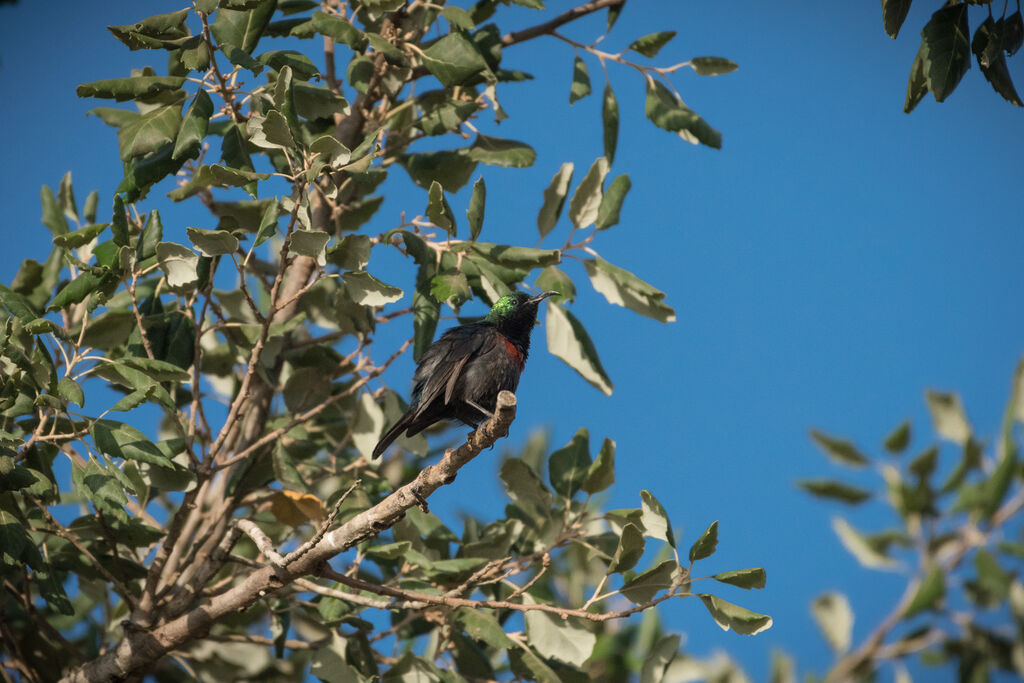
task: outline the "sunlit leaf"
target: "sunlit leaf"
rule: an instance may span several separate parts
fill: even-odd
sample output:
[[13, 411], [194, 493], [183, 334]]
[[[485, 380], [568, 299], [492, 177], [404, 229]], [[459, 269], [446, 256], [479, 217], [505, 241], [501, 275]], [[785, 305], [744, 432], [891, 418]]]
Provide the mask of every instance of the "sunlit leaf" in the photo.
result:
[[548, 303], [545, 321], [547, 332], [547, 345], [550, 352], [565, 362], [593, 386], [607, 395], [612, 395], [613, 384], [602, 366], [593, 343], [580, 322], [570, 313], [559, 305], [554, 303]]
[[728, 602], [710, 594], [698, 594], [705, 606], [716, 622], [724, 630], [733, 630], [740, 635], [754, 635], [772, 627], [773, 621], [770, 616], [756, 613], [734, 604]]

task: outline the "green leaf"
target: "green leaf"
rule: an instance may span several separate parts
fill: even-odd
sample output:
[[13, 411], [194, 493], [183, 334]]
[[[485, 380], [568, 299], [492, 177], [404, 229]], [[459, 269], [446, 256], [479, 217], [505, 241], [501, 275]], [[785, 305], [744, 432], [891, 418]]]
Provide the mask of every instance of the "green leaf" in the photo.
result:
[[172, 289], [189, 286], [195, 284], [199, 280], [198, 271], [199, 256], [189, 248], [172, 242], [161, 242], [157, 245], [156, 252], [158, 264], [167, 279], [167, 283]]
[[230, 62], [234, 65], [248, 70], [255, 75], [261, 74], [265, 65], [253, 58], [250, 54], [235, 46], [231, 45], [222, 45], [221, 49]]
[[593, 386], [607, 395], [612, 395], [613, 384], [601, 364], [594, 344], [580, 322], [570, 313], [560, 305], [549, 302], [545, 320], [547, 343], [548, 348], [551, 353], [562, 360]]
[[[595, 634], [582, 625], [571, 619], [564, 620], [554, 614], [537, 610], [531, 610], [524, 613], [527, 637], [530, 644], [541, 656], [554, 659], [575, 666], [581, 666], [593, 653], [597, 638]], [[529, 593], [523, 593], [523, 604], [536, 604]]]
[[845, 595], [837, 592], [830, 592], [820, 596], [813, 601], [811, 608], [812, 615], [830, 647], [836, 655], [842, 655], [848, 651], [851, 643], [854, 614]]
[[658, 499], [649, 490], [641, 490], [642, 512], [641, 522], [647, 536], [668, 542], [670, 546], [675, 547], [675, 538], [666, 511]]
[[1013, 56], [1024, 44], [1024, 18], [1021, 13], [1020, 8], [1016, 12], [1002, 20], [1000, 31], [1002, 38], [1002, 44], [1005, 51], [1008, 55]]
[[25, 296], [0, 283], [0, 301], [9, 312], [13, 316], [27, 323], [36, 320], [38, 316], [33, 306]]
[[77, 222], [79, 218], [78, 212], [73, 190], [72, 176], [69, 170], [62, 178], [58, 191], [58, 203], [64, 215], [68, 218]]
[[589, 432], [584, 428], [580, 428], [567, 445], [551, 454], [549, 461], [549, 479], [553, 489], [559, 494], [570, 499], [583, 485], [591, 465], [591, 458], [589, 452]]
[[136, 244], [136, 257], [137, 261], [143, 261], [156, 255], [157, 245], [162, 241], [163, 233], [163, 228], [159, 213], [155, 208], [149, 215]]
[[477, 137], [472, 146], [468, 148], [468, 157], [475, 162], [504, 167], [521, 168], [531, 167], [536, 158], [536, 152], [527, 144], [516, 141], [486, 136], [478, 133]]
[[431, 281], [431, 294], [437, 301], [442, 302], [450, 301], [453, 306], [459, 306], [471, 297], [471, 289], [466, 275], [462, 272], [447, 272], [435, 276]]
[[559, 170], [553, 177], [549, 185], [543, 193], [544, 201], [537, 218], [537, 223], [541, 238], [545, 237], [555, 226], [561, 213], [573, 174], [574, 166], [572, 162], [564, 162]]
[[595, 224], [596, 230], [603, 230], [618, 224], [620, 217], [620, 211], [626, 195], [632, 186], [628, 174], [623, 174], [615, 178], [604, 193], [600, 204]]
[[584, 98], [592, 92], [591, 84], [586, 64], [583, 59], [577, 55], [574, 60], [573, 67], [573, 76], [569, 99], [570, 104], [574, 104], [577, 101]]
[[383, 54], [389, 63], [397, 65], [408, 65], [408, 60], [402, 52], [395, 45], [378, 33], [368, 32], [365, 34], [370, 46], [374, 52]]
[[84, 407], [84, 393], [80, 385], [68, 376], [64, 376], [58, 383], [57, 392], [64, 400], [77, 404], [80, 408]]
[[923, 40], [912, 66], [908, 80], [907, 89], [903, 111], [908, 114], [912, 111], [928, 92], [927, 79], [925, 73], [925, 63], [924, 59], [927, 52], [927, 48]]
[[211, 32], [216, 41], [222, 46], [231, 46], [251, 55], [259, 40], [269, 23], [277, 4], [277, 0], [261, 0], [247, 9], [240, 10], [223, 7], [218, 10], [215, 21], [210, 27]]
[[348, 114], [350, 110], [348, 102], [341, 94], [333, 92], [329, 88], [315, 85], [301, 81], [297, 81], [292, 84], [292, 91], [296, 114], [309, 119], [331, 118], [338, 113]]
[[603, 183], [608, 170], [608, 161], [603, 157], [599, 157], [592, 165], [582, 180], [571, 198], [569, 208], [569, 218], [578, 230], [587, 227], [597, 219], [602, 196]]
[[689, 561], [692, 563], [710, 556], [715, 552], [718, 541], [718, 520], [712, 523], [692, 546], [689, 552]]
[[798, 486], [816, 497], [835, 500], [852, 504], [857, 504], [868, 500], [872, 495], [870, 491], [849, 485], [833, 480], [802, 480], [797, 482]]
[[118, 142], [122, 161], [127, 161], [136, 157], [143, 156], [156, 151], [165, 145], [175, 141], [181, 124], [181, 105], [172, 105], [158, 108], [141, 115], [118, 129]]
[[659, 591], [671, 589], [674, 577], [679, 568], [675, 560], [665, 560], [653, 568], [633, 577], [624, 584], [620, 592], [628, 599], [636, 604], [642, 604], [651, 601]]
[[210, 187], [242, 187], [252, 182], [269, 178], [271, 174], [267, 173], [259, 173], [231, 168], [217, 164], [200, 166], [186, 185], [168, 193], [168, 197], [176, 201], [180, 201], [199, 193], [204, 189]]
[[60, 310], [74, 304], [82, 302], [89, 296], [99, 289], [107, 277], [98, 275], [92, 272], [83, 272], [61, 289], [47, 307], [48, 311]]
[[883, 23], [885, 32], [892, 38], [895, 39], [908, 13], [912, 0], [882, 0]]
[[128, 220], [123, 201], [119, 195], [115, 195], [113, 202], [111, 225], [112, 239], [113, 243], [118, 246], [128, 246], [130, 242]]
[[666, 683], [672, 679], [666, 676], [671, 664], [678, 654], [681, 638], [678, 634], [671, 634], [663, 637], [650, 649], [645, 658], [641, 669], [639, 683]]
[[357, 271], [343, 274], [342, 279], [348, 293], [357, 304], [365, 306], [381, 306], [398, 301], [404, 294], [403, 290], [380, 281], [365, 271]]
[[904, 421], [885, 439], [884, 444], [885, 449], [893, 454], [898, 454], [903, 452], [909, 444], [911, 436], [911, 425], [909, 421]]
[[99, 197], [99, 191], [93, 190], [86, 198], [85, 206], [83, 212], [83, 217], [86, 223], [89, 224], [95, 223]]
[[432, 182], [437, 181], [449, 192], [454, 193], [461, 189], [469, 180], [478, 164], [463, 150], [440, 150], [440, 151], [403, 155], [399, 160], [415, 184], [428, 190]]
[[72, 249], [78, 248], [90, 243], [104, 231], [110, 224], [102, 223], [104, 224], [89, 225], [74, 231], [54, 236], [52, 240], [55, 246]]
[[972, 50], [976, 56], [980, 69], [995, 91], [1008, 101], [1016, 106], [1024, 106], [1014, 87], [1005, 59], [1002, 36], [996, 28], [996, 22], [989, 16], [978, 28], [972, 42]]
[[337, 244], [327, 249], [326, 256], [328, 261], [344, 270], [355, 271], [364, 270], [370, 258], [371, 245], [369, 236], [358, 234], [350, 234], [341, 239]]
[[939, 392], [928, 390], [925, 395], [936, 433], [943, 438], [963, 446], [971, 436], [972, 431], [959, 396], [955, 394]]
[[412, 545], [410, 541], [402, 541], [398, 542], [368, 547], [366, 551], [367, 556], [377, 559], [381, 559], [391, 561], [403, 558], [409, 551]]
[[253, 244], [253, 249], [257, 248], [275, 235], [278, 227], [279, 209], [278, 201], [274, 200], [268, 203], [263, 211]]
[[355, 421], [351, 428], [352, 443], [363, 457], [369, 460], [385, 425], [384, 420], [384, 414], [381, 408], [369, 393], [363, 392], [359, 396]]
[[33, 543], [16, 517], [6, 510], [0, 508], [0, 565], [9, 567], [13, 569], [20, 569], [23, 552]]
[[440, 183], [439, 184], [436, 180], [432, 182], [428, 191], [428, 204], [426, 208], [426, 215], [436, 226], [448, 232], [451, 236], [455, 236], [456, 232], [456, 226], [453, 213], [444, 195], [444, 191]]
[[114, 99], [119, 102], [150, 97], [159, 93], [180, 89], [185, 81], [185, 77], [159, 76], [137, 76], [128, 78], [108, 79], [81, 84], [76, 89], [76, 94], [80, 97], [92, 97]]
[[275, 109], [270, 109], [264, 116], [254, 113], [250, 114], [247, 124], [247, 130], [249, 134], [249, 139], [252, 144], [263, 149], [281, 149], [292, 150], [297, 148], [296, 142], [291, 133], [288, 123], [283, 115]]
[[486, 62], [472, 41], [464, 33], [454, 32], [446, 35], [437, 41], [423, 52], [423, 65], [443, 84], [448, 87], [463, 83], [471, 77], [481, 72], [490, 72]]
[[924, 611], [936, 608], [945, 595], [945, 587], [943, 571], [939, 566], [932, 565], [918, 587], [913, 598], [902, 615], [902, 619], [909, 619]]
[[665, 293], [642, 280], [633, 274], [598, 257], [594, 259], [585, 259], [584, 264], [591, 283], [595, 290], [602, 294], [609, 303], [625, 307], [639, 314], [664, 323], [673, 322], [676, 318], [674, 309], [663, 302]]
[[938, 102], [942, 102], [952, 93], [970, 66], [969, 32], [967, 18], [967, 3], [944, 6], [935, 12], [922, 31], [923, 68], [929, 90]]
[[507, 636], [495, 617], [489, 611], [476, 610], [465, 607], [459, 607], [453, 613], [454, 619], [465, 633], [472, 638], [485, 643], [492, 648], [503, 650], [513, 647], [513, 641]]
[[86, 115], [94, 115], [98, 117], [107, 125], [115, 128], [119, 128], [124, 125], [138, 118], [141, 115], [136, 111], [107, 107], [96, 107], [87, 112]]
[[419, 270], [417, 286], [413, 293], [412, 300], [414, 331], [414, 361], [418, 363], [423, 353], [432, 343], [440, 314], [440, 303], [430, 295], [430, 284], [434, 267], [421, 266]]
[[308, 57], [301, 53], [293, 50], [278, 50], [265, 53], [257, 57], [258, 61], [279, 72], [283, 72], [286, 68], [291, 70], [298, 79], [307, 80], [319, 75], [319, 69]]
[[486, 191], [486, 186], [483, 177], [479, 177], [474, 183], [471, 197], [466, 212], [472, 242], [477, 239], [482, 229], [485, 213]]
[[605, 438], [596, 460], [589, 466], [586, 477], [581, 488], [588, 494], [594, 494], [606, 490], [615, 482], [614, 461], [616, 443], [610, 439]]
[[312, 16], [312, 24], [315, 31], [332, 39], [337, 43], [347, 45], [357, 52], [364, 51], [368, 41], [362, 31], [340, 16], [327, 14], [317, 9]]
[[831, 437], [817, 430], [812, 429], [810, 435], [815, 442], [828, 457], [837, 463], [855, 467], [861, 467], [866, 465], [870, 462], [856, 447], [852, 442]]
[[467, 101], [450, 98], [446, 91], [434, 90], [421, 94], [417, 101], [424, 111], [416, 123], [427, 135], [437, 136], [458, 130], [466, 120], [480, 109], [480, 105], [474, 101]]
[[500, 471], [500, 477], [510, 497], [518, 503], [531, 505], [538, 508], [546, 514], [551, 504], [551, 493], [534, 470], [522, 460], [517, 458], [509, 458], [502, 463]]
[[634, 568], [644, 554], [645, 544], [643, 533], [635, 524], [627, 524], [623, 529], [613, 558], [607, 569], [608, 574], [619, 573]]
[[40, 197], [42, 208], [42, 222], [50, 231], [55, 236], [62, 235], [68, 232], [69, 228], [66, 220], [52, 191], [47, 185], [43, 185], [41, 190]]
[[239, 239], [226, 230], [211, 230], [188, 227], [186, 231], [189, 239], [197, 250], [204, 256], [211, 257], [235, 253], [239, 247]]
[[897, 562], [873, 547], [864, 536], [840, 517], [832, 517], [832, 527], [842, 544], [858, 561], [863, 566], [870, 569], [892, 569], [898, 566]]
[[368, 92], [370, 82], [373, 76], [374, 70], [373, 61], [369, 58], [357, 53], [349, 63], [346, 73], [346, 77], [353, 89], [360, 93], [365, 94]]
[[645, 114], [655, 125], [668, 131], [677, 133], [684, 139], [694, 144], [700, 143], [716, 149], [721, 149], [721, 133], [713, 128], [660, 82], [651, 80], [647, 82], [647, 95], [645, 101]]
[[299, 255], [315, 259], [319, 265], [326, 265], [325, 249], [330, 237], [329, 233], [319, 230], [295, 230], [289, 238], [289, 249]]
[[1007, 599], [1014, 576], [1004, 571], [995, 558], [982, 547], [976, 552], [975, 561], [977, 576], [977, 589], [982, 593], [981, 597], [986, 598], [984, 604], [998, 605]]
[[649, 58], [655, 57], [662, 47], [675, 37], [676, 31], [668, 31], [649, 34], [637, 39], [631, 43], [627, 49], [633, 50]]
[[738, 69], [738, 65], [729, 59], [718, 57], [705, 56], [692, 58], [689, 64], [698, 75], [707, 76], [715, 76], [730, 73]]
[[348, 683], [365, 680], [358, 670], [348, 663], [346, 651], [347, 641], [339, 635], [335, 630], [330, 633], [330, 641], [324, 646], [316, 648], [311, 655], [310, 673], [326, 683]]
[[97, 448], [103, 453], [111, 457], [129, 460], [134, 460], [155, 465], [171, 466], [170, 460], [141, 432], [130, 425], [110, 420], [98, 420], [90, 427], [90, 433]]
[[559, 263], [561, 254], [558, 250], [520, 247], [481, 242], [474, 242], [471, 247], [472, 251], [481, 255], [493, 262], [508, 268], [529, 268], [542, 267]]
[[1017, 468], [1018, 461], [1015, 448], [1006, 449], [1001, 459], [989, 478], [984, 482], [981, 493], [982, 513], [985, 519], [991, 518], [999, 508], [1007, 493]]
[[551, 301], [560, 303], [567, 300], [570, 301], [574, 300], [576, 292], [573, 282], [563, 271], [554, 266], [546, 266], [538, 276], [535, 282], [536, 287], [541, 291], [556, 291], [560, 294], [553, 297]]
[[720, 582], [736, 586], [745, 589], [761, 589], [765, 587], [766, 583], [766, 574], [763, 568], [757, 567], [723, 572], [713, 575], [714, 579]]
[[617, 99], [609, 82], [604, 88], [602, 103], [602, 117], [603, 133], [604, 155], [610, 164], [614, 161], [617, 145], [619, 126], [619, 111]]
[[771, 628], [773, 622], [770, 616], [756, 613], [709, 594], [698, 594], [705, 606], [716, 622], [722, 629], [727, 631], [731, 629], [741, 635], [754, 635]]
[[471, 14], [466, 10], [462, 8], [454, 6], [445, 6], [442, 11], [443, 16], [447, 19], [454, 29], [473, 30], [476, 26]]

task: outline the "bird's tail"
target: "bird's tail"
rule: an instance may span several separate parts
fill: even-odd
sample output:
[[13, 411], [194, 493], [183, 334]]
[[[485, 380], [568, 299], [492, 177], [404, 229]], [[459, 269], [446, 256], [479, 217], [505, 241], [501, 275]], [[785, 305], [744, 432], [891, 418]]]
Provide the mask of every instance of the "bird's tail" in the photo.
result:
[[413, 414], [410, 410], [402, 416], [382, 437], [374, 449], [371, 457], [375, 459], [381, 456], [386, 449], [409, 427], [413, 419]]

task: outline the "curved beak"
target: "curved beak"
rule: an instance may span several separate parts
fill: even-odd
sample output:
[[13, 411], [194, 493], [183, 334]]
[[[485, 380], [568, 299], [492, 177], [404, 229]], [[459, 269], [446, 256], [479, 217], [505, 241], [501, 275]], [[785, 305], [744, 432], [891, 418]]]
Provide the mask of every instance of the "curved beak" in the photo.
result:
[[559, 292], [555, 291], [546, 291], [528, 300], [528, 303], [536, 303], [538, 304], [545, 299], [552, 296], [556, 296], [560, 294]]

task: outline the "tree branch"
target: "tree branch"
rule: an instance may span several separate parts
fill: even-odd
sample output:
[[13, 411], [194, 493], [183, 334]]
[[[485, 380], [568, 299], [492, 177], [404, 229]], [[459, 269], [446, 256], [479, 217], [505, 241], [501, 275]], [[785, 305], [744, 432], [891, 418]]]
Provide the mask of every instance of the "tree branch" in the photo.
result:
[[588, 14], [598, 11], [602, 9], [623, 4], [626, 0], [593, 0], [569, 10], [549, 21], [522, 30], [509, 33], [501, 37], [501, 43], [504, 48], [519, 43], [544, 35], [549, 35], [561, 26]]
[[150, 631], [127, 629], [125, 635], [117, 645], [96, 659], [69, 672], [62, 680], [66, 683], [93, 683], [120, 679], [151, 664], [172, 650], [188, 642], [205, 636], [216, 621], [244, 609], [268, 595], [319, 569], [332, 557], [398, 523], [409, 508], [418, 505], [440, 487], [453, 483], [459, 470], [477, 455], [507, 434], [516, 412], [516, 397], [504, 390], [498, 397], [494, 415], [468, 436], [464, 445], [446, 452], [439, 463], [424, 468], [414, 480], [398, 489], [374, 507], [364, 511], [323, 537], [315, 547], [286, 567], [266, 566], [256, 571], [230, 590], [207, 600], [188, 612]]

